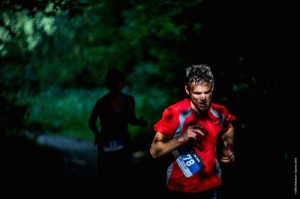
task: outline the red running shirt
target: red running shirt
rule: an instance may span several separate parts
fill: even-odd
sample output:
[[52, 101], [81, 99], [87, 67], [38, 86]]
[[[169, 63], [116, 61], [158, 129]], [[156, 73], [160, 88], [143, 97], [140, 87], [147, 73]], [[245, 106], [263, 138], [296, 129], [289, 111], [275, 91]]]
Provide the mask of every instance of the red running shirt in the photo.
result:
[[167, 187], [172, 190], [195, 193], [213, 188], [221, 184], [221, 171], [219, 163], [217, 159], [216, 150], [216, 145], [219, 134], [226, 130], [228, 128], [228, 124], [236, 119], [235, 116], [230, 114], [224, 106], [219, 105], [212, 103], [206, 114], [199, 114], [191, 109], [189, 99], [184, 99], [172, 105], [165, 109], [160, 120], [155, 123], [153, 127], [155, 132], [159, 132], [163, 134], [168, 138], [172, 138], [178, 136], [186, 130], [187, 126], [197, 124], [203, 127], [204, 136], [199, 136], [198, 140], [194, 141], [192, 146], [195, 152], [204, 163], [205, 167], [198, 171], [190, 177], [186, 177], [178, 165], [175, 158], [168, 167], [167, 174]]

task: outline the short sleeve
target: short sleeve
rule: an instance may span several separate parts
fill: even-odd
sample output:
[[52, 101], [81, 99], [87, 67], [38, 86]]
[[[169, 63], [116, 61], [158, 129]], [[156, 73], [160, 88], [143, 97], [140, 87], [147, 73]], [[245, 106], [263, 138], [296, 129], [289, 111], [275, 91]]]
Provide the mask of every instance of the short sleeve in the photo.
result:
[[178, 117], [176, 111], [176, 109], [172, 107], [167, 107], [169, 108], [165, 109], [160, 120], [155, 123], [153, 127], [153, 128], [155, 132], [159, 132], [163, 134], [167, 137], [169, 138], [173, 136], [178, 126], [179, 122]]

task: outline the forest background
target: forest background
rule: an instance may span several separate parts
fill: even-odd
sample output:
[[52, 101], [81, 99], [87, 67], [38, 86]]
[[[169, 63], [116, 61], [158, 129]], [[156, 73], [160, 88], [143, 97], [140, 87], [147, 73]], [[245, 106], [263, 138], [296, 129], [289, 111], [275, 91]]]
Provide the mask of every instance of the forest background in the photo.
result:
[[[34, 141], [39, 135], [47, 133], [66, 136], [78, 139], [94, 139], [88, 127], [87, 121], [95, 101], [107, 91], [104, 85], [104, 77], [109, 68], [115, 67], [125, 72], [129, 85], [123, 90], [136, 98], [136, 111], [138, 116], [144, 116], [148, 123], [148, 129], [130, 126], [131, 137], [136, 144], [136, 150], [148, 150], [153, 134], [152, 126], [160, 117], [163, 109], [168, 105], [184, 97], [183, 80], [184, 68], [193, 64], [207, 63], [212, 66], [216, 81], [213, 101], [224, 105], [238, 118], [235, 123], [237, 135], [236, 148], [244, 160], [254, 153], [259, 161], [292, 161], [299, 154], [295, 147], [299, 142], [296, 131], [296, 119], [289, 113], [294, 111], [295, 95], [299, 90], [295, 71], [299, 49], [297, 44], [299, 33], [296, 27], [296, 16], [298, 3], [291, 1], [222, 1], [210, 0], [173, 1], [165, 0], [143, 1], [133, 0], [127, 1], [105, 0], [37, 0], [23, 1], [3, 0], [0, 4], [0, 55], [1, 121], [0, 132], [1, 138], [25, 136]], [[286, 163], [293, 168], [294, 163]]]

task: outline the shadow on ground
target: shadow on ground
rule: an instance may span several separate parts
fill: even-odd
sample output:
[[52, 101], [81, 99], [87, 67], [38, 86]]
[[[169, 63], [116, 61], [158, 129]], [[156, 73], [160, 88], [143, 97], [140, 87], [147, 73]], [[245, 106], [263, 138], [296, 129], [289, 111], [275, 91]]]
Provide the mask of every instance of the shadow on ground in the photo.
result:
[[[101, 182], [97, 179], [96, 170], [96, 151], [91, 143], [84, 143], [81, 141], [68, 141], [62, 138], [57, 140], [53, 138], [51, 142], [41, 139], [36, 142], [29, 141], [25, 139], [5, 138], [1, 138], [1, 191], [1, 198], [5, 199], [12, 198], [23, 198], [27, 197], [36, 198], [96, 198], [107, 197], [107, 190], [103, 190]], [[272, 196], [277, 196], [280, 198], [294, 198], [295, 162], [296, 154], [284, 154], [284, 151], [276, 145], [256, 142], [240, 140], [240, 146], [237, 146], [237, 161], [230, 166], [223, 166], [223, 199], [230, 198], [243, 198], [247, 196], [252, 196], [256, 198], [264, 198]], [[108, 192], [111, 197], [128, 195], [132, 198], [138, 198], [146, 196], [160, 196], [164, 194], [164, 164], [160, 159], [155, 160], [149, 157], [146, 152], [143, 156], [138, 152], [134, 161], [134, 168], [131, 179], [127, 179], [129, 188], [127, 194], [114, 192], [114, 186]], [[67, 145], [71, 145], [72, 151]]]
[[[33, 142], [26, 139], [6, 138], [1, 140], [2, 155], [1, 172], [2, 189], [1, 198], [22, 198], [26, 197], [43, 198], [98, 198], [105, 193], [106, 195], [108, 190], [102, 190], [102, 182], [97, 179], [96, 162], [96, 148], [89, 142], [64, 138], [50, 137], [46, 139], [44, 137]], [[155, 167], [158, 167], [159, 163], [150, 159], [151, 158], [138, 152], [134, 161], [134, 169], [132, 173], [132, 178], [127, 180], [129, 188], [125, 194], [129, 194], [138, 197], [140, 193], [148, 195], [154, 194], [163, 188], [161, 177]], [[110, 193], [111, 197], [121, 195], [121, 193], [115, 193], [113, 186]]]

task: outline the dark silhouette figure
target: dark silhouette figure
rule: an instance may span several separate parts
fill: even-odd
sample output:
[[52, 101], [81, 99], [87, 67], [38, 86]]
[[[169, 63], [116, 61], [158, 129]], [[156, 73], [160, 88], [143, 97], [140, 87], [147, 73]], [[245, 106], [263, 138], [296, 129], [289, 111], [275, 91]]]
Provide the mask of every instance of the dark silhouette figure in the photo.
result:
[[[126, 84], [125, 78], [122, 72], [121, 72], [115, 68], [111, 68], [106, 75], [105, 84], [110, 91], [97, 100], [91, 113], [89, 120], [89, 126], [95, 137], [95, 142], [98, 146], [98, 173], [101, 184], [99, 184], [99, 190], [103, 189], [111, 194], [117, 194], [127, 192], [129, 188], [132, 171], [132, 160], [133, 148], [128, 129], [128, 124], [137, 125], [144, 127], [146, 127], [147, 124], [143, 117], [137, 118], [135, 111], [135, 101], [133, 96], [123, 93], [122, 90]], [[100, 124], [100, 129], [97, 124], [99, 118]]]

